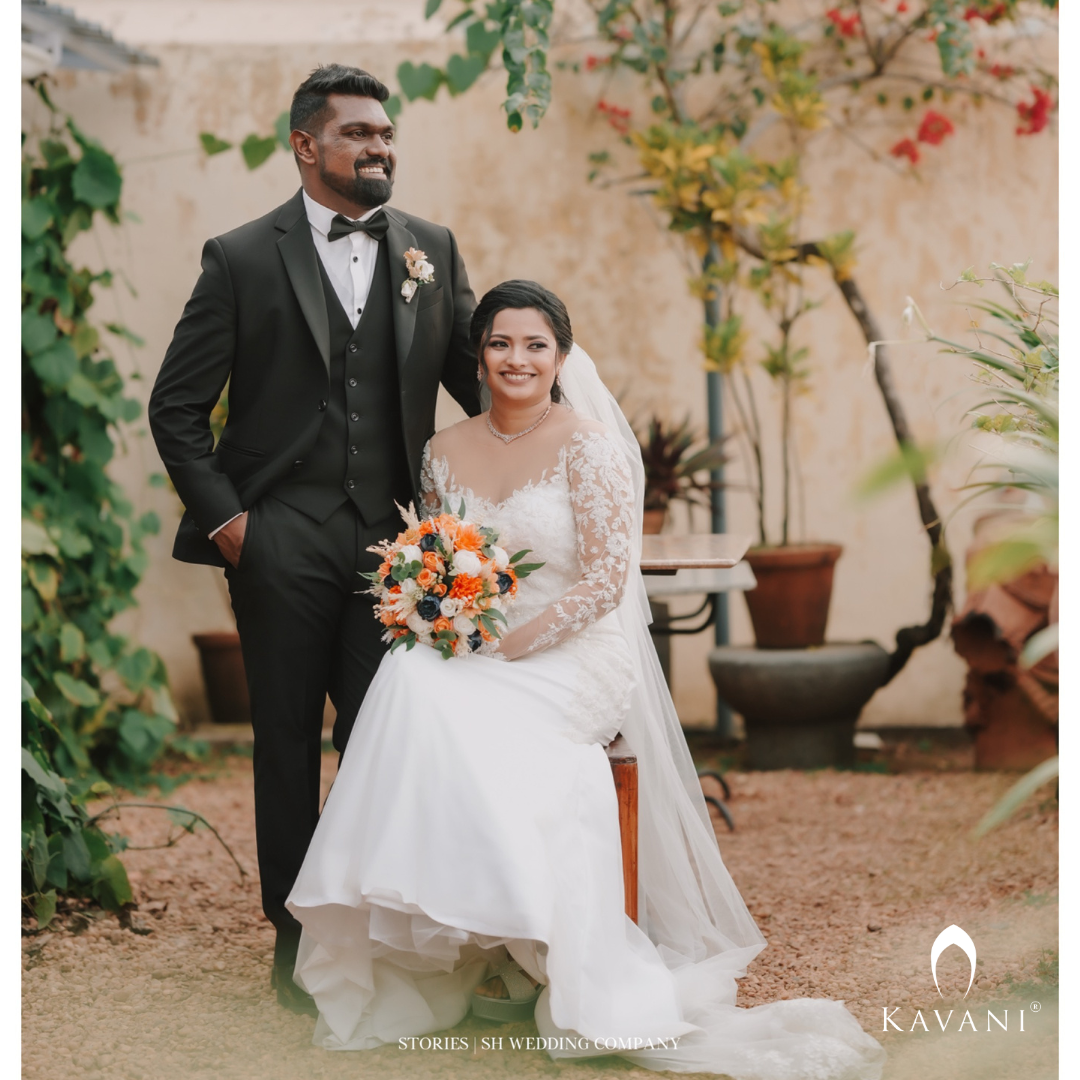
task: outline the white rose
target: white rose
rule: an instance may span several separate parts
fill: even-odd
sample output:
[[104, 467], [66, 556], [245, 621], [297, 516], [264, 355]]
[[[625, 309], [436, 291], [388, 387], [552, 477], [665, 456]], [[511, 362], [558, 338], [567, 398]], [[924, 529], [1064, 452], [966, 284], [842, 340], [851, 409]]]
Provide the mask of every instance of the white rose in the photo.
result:
[[404, 580], [400, 583], [401, 593], [404, 597], [413, 597], [424, 592], [415, 579], [410, 578]]
[[454, 569], [455, 573], [471, 576], [479, 576], [481, 569], [481, 562], [478, 556], [470, 551], [465, 550], [455, 553], [453, 561]]
[[509, 564], [509, 555], [501, 546], [492, 546], [494, 564], [497, 571], [502, 571], [506, 569]]
[[405, 545], [400, 549], [400, 553], [403, 557], [404, 563], [419, 562], [423, 562], [423, 554], [420, 548], [415, 545]]
[[440, 612], [442, 616], [452, 619], [460, 613], [463, 605], [462, 601], [456, 598], [445, 597], [441, 600], [440, 607]]
[[453, 619], [453, 629], [460, 635], [466, 638], [474, 632], [476, 628], [469, 619], [460, 614]]
[[430, 629], [428, 624], [415, 610], [407, 616], [406, 624], [410, 630], [419, 636], [423, 635]]
[[401, 294], [407, 302], [411, 301], [419, 286], [416, 281], [410, 278], [403, 282], [401, 288]]
[[418, 275], [422, 280], [430, 281], [433, 278], [434, 268], [430, 262], [422, 261], [417, 265]]

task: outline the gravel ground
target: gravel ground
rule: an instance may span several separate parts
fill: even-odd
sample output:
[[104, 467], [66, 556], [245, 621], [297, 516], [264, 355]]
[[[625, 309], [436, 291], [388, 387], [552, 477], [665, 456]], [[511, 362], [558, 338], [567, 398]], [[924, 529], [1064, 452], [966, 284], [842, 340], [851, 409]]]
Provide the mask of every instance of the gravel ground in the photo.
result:
[[[1015, 778], [941, 770], [888, 775], [873, 772], [729, 773], [737, 832], [717, 829], [724, 858], [770, 944], [740, 983], [741, 1006], [800, 996], [838, 997], [890, 1051], [885, 1080], [1048, 1079], [1057, 1076], [1057, 803], [1032, 801], [1020, 816], [975, 845], [965, 833]], [[654, 1075], [615, 1058], [556, 1065], [541, 1051], [484, 1049], [483, 1038], [536, 1035], [531, 1024], [500, 1026], [469, 1018], [452, 1033], [470, 1040], [467, 1050], [422, 1051], [387, 1047], [361, 1054], [331, 1054], [310, 1046], [313, 1021], [278, 1008], [268, 988], [273, 931], [260, 913], [256, 873], [250, 759], [236, 755], [216, 759], [164, 801], [201, 812], [219, 829], [249, 873], [242, 881], [227, 855], [205, 829], [164, 850], [130, 851], [125, 857], [139, 905], [127, 930], [112, 916], [65, 915], [57, 929], [23, 937], [23, 1075], [30, 1080], [48, 1077], [150, 1080], [292, 1080], [537, 1076], [642, 1078]], [[953, 948], [937, 964], [944, 1002], [929, 973], [932, 940], [951, 922], [970, 933], [978, 949], [977, 981], [964, 1001], [968, 961]], [[168, 826], [160, 811], [126, 811], [122, 827], [134, 844], [161, 843]], [[986, 1034], [988, 1008], [1009, 1027]], [[956, 1030], [966, 1009], [980, 1037]], [[882, 1032], [884, 1008], [902, 1030]], [[328, 787], [336, 757], [324, 757], [324, 782]], [[930, 1031], [910, 1027], [919, 1008]]]

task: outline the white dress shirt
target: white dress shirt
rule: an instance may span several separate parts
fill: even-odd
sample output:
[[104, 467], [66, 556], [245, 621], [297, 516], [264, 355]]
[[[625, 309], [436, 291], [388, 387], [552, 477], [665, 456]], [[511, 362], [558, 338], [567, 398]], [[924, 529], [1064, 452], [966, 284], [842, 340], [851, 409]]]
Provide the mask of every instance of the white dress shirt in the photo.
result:
[[[371, 288], [378, 252], [378, 241], [366, 233], [358, 231], [330, 242], [328, 236], [336, 212], [315, 201], [304, 190], [303, 198], [315, 248], [338, 297], [355, 330]], [[358, 219], [346, 219], [366, 221], [382, 207], [375, 207]]]
[[[315, 247], [337, 296], [354, 329], [357, 325], [371, 288], [378, 252], [378, 241], [361, 230], [331, 242], [327, 236], [337, 212], [318, 203], [303, 190], [304, 205]], [[239, 515], [235, 515], [208, 534], [210, 539]], [[366, 221], [379, 210], [381, 206], [372, 209], [356, 220]]]

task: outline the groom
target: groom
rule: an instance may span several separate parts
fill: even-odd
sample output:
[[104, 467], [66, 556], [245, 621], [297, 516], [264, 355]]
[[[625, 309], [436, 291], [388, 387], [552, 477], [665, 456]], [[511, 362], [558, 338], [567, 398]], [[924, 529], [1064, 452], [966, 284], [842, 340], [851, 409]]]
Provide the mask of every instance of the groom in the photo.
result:
[[[361, 572], [375, 569], [380, 561], [365, 548], [401, 529], [395, 505], [415, 498], [423, 446], [432, 433], [440, 381], [471, 416], [480, 411], [468, 328], [475, 301], [453, 234], [441, 227], [389, 208], [396, 163], [393, 127], [383, 107], [390, 91], [357, 67], [320, 66], [298, 89], [291, 103], [290, 138], [303, 189], [265, 216], [205, 243], [199, 280], [176, 328], [151, 395], [148, 416], [157, 448], [185, 508], [172, 553], [179, 560], [225, 567], [250, 690], [253, 728], [256, 829], [263, 909], [277, 931], [272, 979], [280, 1003], [295, 1011], [314, 1012], [313, 1002], [291, 979], [301, 927], [284, 906], [318, 821], [322, 715], [327, 692], [336, 709], [333, 746], [343, 752], [355, 717], [385, 649]], [[228, 421], [216, 449], [208, 419], [228, 381]]]

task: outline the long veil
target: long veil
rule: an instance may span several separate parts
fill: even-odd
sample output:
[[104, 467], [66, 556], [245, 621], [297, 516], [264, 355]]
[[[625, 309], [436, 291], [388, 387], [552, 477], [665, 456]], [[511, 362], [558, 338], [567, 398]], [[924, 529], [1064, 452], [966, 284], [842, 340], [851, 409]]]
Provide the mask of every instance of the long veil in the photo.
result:
[[603, 383], [590, 356], [575, 343], [558, 376], [568, 403], [579, 414], [599, 421], [623, 440], [635, 487], [633, 571], [622, 602], [615, 613], [629, 642], [638, 678], [622, 733], [639, 760], [639, 909], [643, 929], [672, 966], [701, 961], [725, 953], [725, 967], [738, 975], [766, 944], [722, 860], [694, 766], [648, 629], [651, 615], [640, 567], [645, 478], [639, 443], [616, 400]]

